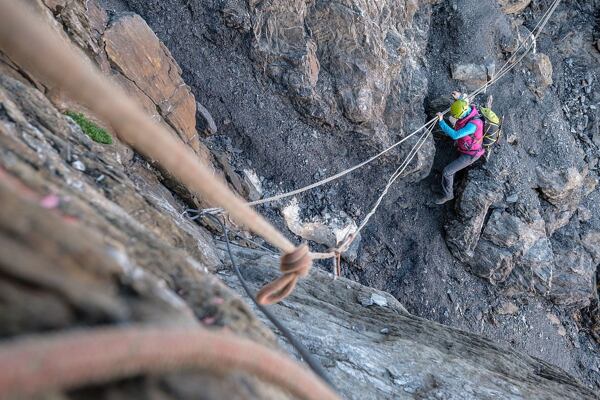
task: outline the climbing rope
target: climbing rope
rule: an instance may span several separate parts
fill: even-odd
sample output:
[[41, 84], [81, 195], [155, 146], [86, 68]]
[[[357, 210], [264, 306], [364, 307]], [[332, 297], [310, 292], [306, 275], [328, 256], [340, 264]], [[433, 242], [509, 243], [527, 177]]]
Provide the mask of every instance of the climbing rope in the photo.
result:
[[[209, 202], [221, 206], [240, 224], [251, 230], [282, 251], [281, 264], [282, 276], [259, 291], [256, 301], [258, 305], [279, 301], [293, 290], [298, 278], [307, 275], [313, 259], [338, 258], [374, 214], [391, 186], [402, 174], [424, 144], [437, 119], [433, 119], [391, 146], [365, 161], [330, 177], [291, 192], [250, 203], [244, 202], [213, 176], [192, 151], [161, 126], [153, 122], [137, 104], [126, 96], [121, 89], [84, 61], [81, 55], [65, 44], [60, 36], [18, 0], [0, 1], [0, 46], [15, 62], [40, 75], [94, 112], [113, 127], [121, 139], [151, 159], [157, 160], [159, 164], [193, 192], [200, 194]], [[226, 372], [232, 369], [241, 369], [279, 386], [304, 399], [337, 399], [336, 395], [323, 383], [291, 361], [255, 343], [226, 333], [201, 330], [131, 327], [63, 334], [42, 339], [28, 339], [0, 345], [0, 397], [40, 393], [55, 389], [64, 389], [147, 372], [165, 372], [176, 368], [195, 367]], [[403, 162], [388, 180], [386, 187], [355, 233], [347, 237], [339, 247], [328, 253], [311, 253], [306, 245], [296, 247], [280, 232], [250, 207], [296, 195], [340, 178], [374, 161], [423, 130], [422, 134]], [[469, 97], [474, 96], [499, 80], [524, 58], [532, 44], [514, 64], [500, 70], [499, 74]], [[560, 2], [556, 0], [546, 18], [541, 21], [533, 43]]]
[[[306, 274], [313, 259], [336, 259], [339, 267], [340, 254], [347, 249], [375, 212], [390, 188], [414, 157], [416, 145], [420, 149], [424, 142], [419, 138], [397, 171], [390, 177], [384, 190], [356, 232], [347, 236], [337, 248], [325, 253], [314, 253], [297, 248], [280, 232], [250, 207], [296, 195], [340, 178], [376, 160], [416, 134], [423, 131], [422, 139], [432, 130], [437, 118], [432, 119], [405, 137], [374, 156], [337, 174], [296, 190], [250, 203], [245, 203], [213, 176], [209, 169], [202, 165], [195, 154], [182, 143], [171, 137], [166, 130], [149, 119], [142, 110], [115, 85], [83, 61], [80, 55], [64, 44], [59, 36], [45, 24], [33, 16], [26, 7], [13, 0], [0, 2], [0, 45], [11, 58], [44, 76], [55, 85], [62, 88], [75, 99], [85, 105], [114, 127], [120, 137], [148, 157], [156, 160], [168, 171], [194, 192], [200, 194], [211, 203], [221, 206], [210, 211], [226, 210], [238, 223], [254, 232], [282, 251], [282, 277], [275, 283], [267, 285], [267, 295], [263, 292], [259, 301], [279, 299], [293, 287], [298, 277]], [[555, 1], [531, 34], [532, 39], [526, 50], [518, 59], [511, 57], [491, 80], [467, 97], [472, 98], [494, 84], [516, 66], [529, 52], [561, 0]]]
[[[218, 205], [228, 212], [238, 224], [246, 227], [279, 249], [283, 255], [295, 253], [296, 247], [285, 236], [229, 189], [226, 184], [218, 180], [213, 174], [185, 144], [175, 138], [162, 126], [154, 121], [115, 84], [84, 60], [82, 55], [66, 44], [56, 31], [51, 28], [25, 4], [16, 0], [0, 1], [0, 48], [14, 61], [26, 69], [38, 74], [53, 86], [61, 88], [73, 99], [81, 103], [114, 128], [120, 138], [150, 159], [155, 160], [192, 192], [200, 195], [210, 203]], [[302, 253], [303, 258], [296, 260], [298, 266], [304, 269], [311, 264], [312, 253]], [[316, 257], [326, 257], [319, 253]]]
[[396, 170], [389, 179], [384, 189], [372, 208], [358, 227], [354, 235], [356, 237], [368, 223], [371, 218], [375, 213], [380, 205], [383, 199], [387, 194], [390, 188], [396, 180], [400, 177], [424, 144], [428, 136], [433, 130], [436, 125], [434, 121], [423, 133], [419, 138], [417, 142], [413, 147], [404, 161]]
[[277, 386], [293, 395], [306, 400], [340, 399], [331, 389], [310, 371], [276, 351], [222, 329], [210, 331], [202, 328], [175, 328], [134, 325], [129, 327], [102, 328], [55, 334], [46, 334], [14, 340], [0, 344], [0, 399], [21, 398], [81, 387], [144, 374], [154, 374], [194, 368], [213, 373], [229, 373], [235, 371], [242, 371]]
[[[488, 86], [494, 84], [521, 62], [523, 59], [535, 45], [537, 39], [557, 7], [561, 0], [555, 0], [529, 35], [527, 40], [520, 42], [515, 51], [492, 80], [467, 96], [473, 98], [486, 90]], [[376, 211], [391, 186], [403, 172], [425, 142], [428, 133], [431, 133], [437, 120], [432, 120], [430, 125], [410, 151], [406, 159], [390, 178], [384, 190], [373, 207], [353, 234], [354, 238], [366, 226], [372, 216]], [[529, 42], [529, 46], [525, 50], [518, 59], [516, 57], [523, 44]], [[351, 240], [347, 245], [351, 245]]]
[[[469, 98], [473, 98], [479, 94], [487, 90], [488, 87], [496, 83], [512, 70], [528, 55], [531, 50], [535, 48], [538, 38], [558, 6], [562, 0], [554, 0], [548, 9], [530, 33], [525, 40], [521, 41], [509, 59], [505, 63], [501, 69], [497, 72], [491, 80], [468, 96]], [[522, 54], [518, 53], [523, 48], [525, 44], [528, 44]]]
[[[427, 134], [432, 132], [438, 119], [434, 118], [405, 137], [372, 157], [356, 165], [331, 176], [295, 190], [248, 203], [251, 206], [260, 205], [294, 196], [336, 180], [374, 161], [422, 131], [423, 133], [398, 168], [390, 177], [383, 191], [375, 203], [373, 207], [359, 225], [355, 232], [350, 232], [338, 247], [325, 254], [325, 258], [336, 257], [338, 264], [336, 270], [339, 271], [339, 255], [348, 249], [350, 245], [367, 224], [378, 208], [392, 185], [401, 175], [411, 161], [424, 144]], [[516, 67], [530, 52], [535, 46], [538, 38], [558, 6], [562, 0], [554, 0], [548, 9], [525, 40], [520, 41], [513, 53], [494, 76], [483, 85], [466, 96], [470, 100], [484, 92]], [[222, 209], [210, 209], [209, 212], [220, 213]], [[450, 109], [448, 108], [441, 113], [446, 115]]]
[[[405, 137], [374, 156], [354, 166], [329, 177], [295, 190], [246, 204], [253, 206], [283, 199], [302, 193], [338, 179], [374, 161], [423, 130], [423, 133], [398, 168], [390, 177], [384, 189], [370, 210], [354, 232], [349, 233], [336, 248], [327, 253], [319, 253], [320, 257], [313, 257], [313, 259], [322, 258], [333, 258], [335, 263], [335, 275], [340, 276], [340, 255], [345, 252], [368, 223], [379, 207], [393, 184], [401, 175], [424, 144], [428, 133], [432, 132], [438, 120], [434, 118]], [[488, 87], [496, 83], [518, 65], [529, 53], [535, 47], [536, 41], [561, 1], [555, 0], [548, 9], [525, 40], [521, 41], [513, 53], [496, 74], [490, 80], [467, 96], [468, 99], [473, 99], [478, 95], [486, 91]], [[208, 212], [219, 213], [222, 209], [209, 209]], [[444, 114], [449, 113], [449, 107], [441, 113]], [[278, 284], [286, 283], [283, 281]], [[523, 48], [524, 52], [520, 53]]]
[[[231, 249], [227, 226], [219, 217], [208, 213], [200, 213], [191, 218], [197, 218], [202, 217], [207, 218], [218, 224], [222, 229], [228, 255], [233, 268], [244, 290], [256, 306], [281, 333], [296, 350], [313, 371], [317, 375], [333, 388], [333, 384], [322, 366], [303, 345], [263, 304], [270, 302], [268, 301], [261, 301], [256, 297], [263, 296], [275, 297], [277, 293], [276, 291], [268, 292], [265, 288], [261, 289], [262, 294], [255, 296], [248, 285], [241, 272]], [[290, 266], [290, 262], [286, 260], [287, 255], [282, 261], [282, 265]], [[309, 251], [305, 245], [299, 248], [303, 251]], [[260, 244], [254, 243], [258, 246], [263, 247]], [[293, 291], [293, 286], [289, 291]], [[239, 235], [235, 231], [234, 234]], [[264, 248], [268, 251], [271, 250]]]
[[341, 178], [346, 175], [369, 164], [374, 161], [380, 158], [424, 129], [430, 122], [418, 128], [399, 141], [390, 146], [379, 153], [364, 161], [352, 167], [342, 171], [336, 174], [298, 189], [263, 199], [258, 200], [247, 203], [250, 206], [255, 206], [291, 197], [296, 195], [321, 186]]

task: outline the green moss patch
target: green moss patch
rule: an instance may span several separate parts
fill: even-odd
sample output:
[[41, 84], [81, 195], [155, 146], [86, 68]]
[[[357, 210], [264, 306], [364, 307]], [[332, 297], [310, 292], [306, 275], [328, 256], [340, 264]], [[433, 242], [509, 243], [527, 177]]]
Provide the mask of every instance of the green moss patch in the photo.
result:
[[107, 144], [112, 144], [112, 137], [103, 129], [85, 117], [82, 113], [78, 113], [70, 111], [67, 111], [65, 114], [70, 117], [81, 127], [82, 131], [94, 141], [98, 143]]

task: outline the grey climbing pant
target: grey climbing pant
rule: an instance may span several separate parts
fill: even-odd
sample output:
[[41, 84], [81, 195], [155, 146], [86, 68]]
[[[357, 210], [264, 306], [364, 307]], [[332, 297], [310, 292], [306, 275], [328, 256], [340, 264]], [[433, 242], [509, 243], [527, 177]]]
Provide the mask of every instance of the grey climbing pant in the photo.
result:
[[458, 158], [450, 163], [444, 168], [442, 178], [442, 185], [444, 197], [449, 198], [453, 198], [453, 187], [454, 177], [457, 172], [467, 167], [476, 161], [481, 157], [476, 157], [465, 154], [461, 154]]

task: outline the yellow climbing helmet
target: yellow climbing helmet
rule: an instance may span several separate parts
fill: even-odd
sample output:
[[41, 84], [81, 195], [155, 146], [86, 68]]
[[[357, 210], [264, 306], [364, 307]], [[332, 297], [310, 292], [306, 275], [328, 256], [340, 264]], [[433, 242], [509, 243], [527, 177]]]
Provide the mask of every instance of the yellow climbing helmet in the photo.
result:
[[459, 100], [454, 101], [450, 108], [450, 115], [456, 119], [460, 119], [467, 110], [468, 112], [469, 106], [467, 101], [462, 99], [457, 99]]

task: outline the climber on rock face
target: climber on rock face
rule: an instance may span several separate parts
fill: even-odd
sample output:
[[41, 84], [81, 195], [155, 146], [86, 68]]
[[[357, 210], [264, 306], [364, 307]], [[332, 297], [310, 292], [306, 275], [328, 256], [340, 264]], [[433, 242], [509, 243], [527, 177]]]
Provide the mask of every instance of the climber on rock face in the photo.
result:
[[452, 95], [455, 100], [450, 109], [450, 114], [456, 121], [453, 128], [445, 122], [442, 113], [437, 113], [440, 127], [444, 133], [450, 137], [455, 141], [458, 151], [461, 153], [459, 157], [446, 166], [443, 171], [442, 182], [442, 187], [443, 195], [434, 201], [439, 205], [446, 203], [454, 198], [453, 191], [453, 187], [454, 175], [459, 171], [469, 166], [479, 159], [486, 152], [483, 146], [484, 128], [484, 124], [476, 107], [470, 105], [466, 96], [458, 92], [453, 92]]

